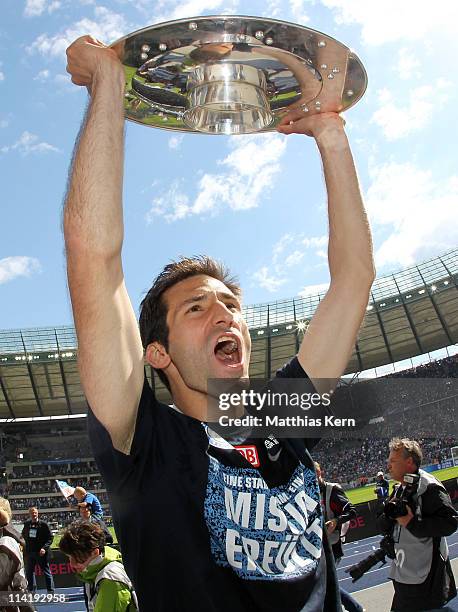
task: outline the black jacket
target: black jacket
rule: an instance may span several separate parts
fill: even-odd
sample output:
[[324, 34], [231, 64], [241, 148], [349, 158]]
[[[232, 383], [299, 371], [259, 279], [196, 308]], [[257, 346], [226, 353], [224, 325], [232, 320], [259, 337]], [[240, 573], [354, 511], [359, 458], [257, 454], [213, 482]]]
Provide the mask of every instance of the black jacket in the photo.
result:
[[39, 519], [36, 523], [32, 523], [33, 520], [29, 519], [25, 521], [21, 536], [25, 539], [25, 553], [31, 553], [38, 552], [43, 547], [47, 552], [52, 543], [53, 537], [49, 526], [46, 522]]
[[[325, 522], [334, 517], [337, 521], [336, 530], [328, 538], [330, 542], [335, 560], [340, 560], [343, 555], [341, 532], [343, 525], [357, 516], [356, 510], [339, 484], [335, 483], [329, 483], [322, 481], [319, 486], [324, 510]], [[329, 501], [329, 508], [326, 507], [326, 488], [328, 484], [332, 486]]]

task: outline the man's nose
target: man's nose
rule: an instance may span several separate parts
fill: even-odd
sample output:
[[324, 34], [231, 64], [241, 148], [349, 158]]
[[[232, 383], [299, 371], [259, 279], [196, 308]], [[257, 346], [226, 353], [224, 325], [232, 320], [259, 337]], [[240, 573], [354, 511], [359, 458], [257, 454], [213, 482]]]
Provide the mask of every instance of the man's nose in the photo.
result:
[[215, 324], [223, 323], [228, 324], [226, 323], [231, 323], [235, 320], [234, 316], [234, 312], [233, 312], [222, 302], [218, 300], [214, 303], [213, 308], [213, 319]]

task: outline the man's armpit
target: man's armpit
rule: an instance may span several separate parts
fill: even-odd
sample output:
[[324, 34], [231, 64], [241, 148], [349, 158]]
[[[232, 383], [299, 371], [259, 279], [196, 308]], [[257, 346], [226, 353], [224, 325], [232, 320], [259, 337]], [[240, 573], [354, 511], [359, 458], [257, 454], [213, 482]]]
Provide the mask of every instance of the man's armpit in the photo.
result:
[[130, 427], [128, 433], [118, 434], [112, 433], [110, 435], [112, 442], [113, 448], [118, 451], [126, 455], [130, 455], [133, 441], [135, 433], [135, 422], [134, 425]]

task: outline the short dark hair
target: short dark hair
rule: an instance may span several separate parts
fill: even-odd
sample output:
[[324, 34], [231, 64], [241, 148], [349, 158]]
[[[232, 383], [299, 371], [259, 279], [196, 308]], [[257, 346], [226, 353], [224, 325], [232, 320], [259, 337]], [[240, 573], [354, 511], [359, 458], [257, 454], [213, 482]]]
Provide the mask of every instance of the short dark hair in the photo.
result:
[[65, 554], [74, 558], [77, 562], [82, 563], [87, 560], [93, 550], [97, 548], [103, 553], [106, 539], [103, 529], [98, 525], [94, 523], [75, 521], [66, 528], [59, 543], [59, 549]]
[[[169, 330], [167, 324], [167, 305], [163, 297], [166, 290], [178, 283], [193, 276], [204, 275], [214, 278], [220, 281], [239, 298], [241, 294], [241, 290], [237, 280], [223, 264], [208, 256], [197, 256], [193, 257], [183, 257], [166, 265], [158, 276], [140, 304], [140, 313], [139, 322], [141, 339], [144, 348], [154, 341], [160, 342], [168, 352], [169, 344], [168, 340]], [[157, 372], [160, 379], [170, 391], [170, 387], [167, 377], [160, 368]]]

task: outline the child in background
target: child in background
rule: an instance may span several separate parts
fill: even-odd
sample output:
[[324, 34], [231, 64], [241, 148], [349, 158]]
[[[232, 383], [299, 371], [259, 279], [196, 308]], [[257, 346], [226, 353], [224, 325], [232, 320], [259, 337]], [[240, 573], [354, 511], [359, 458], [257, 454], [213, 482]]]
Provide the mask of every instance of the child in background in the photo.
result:
[[120, 553], [116, 550], [105, 545], [105, 535], [100, 526], [94, 523], [76, 521], [65, 530], [59, 544], [60, 550], [69, 557], [70, 563], [80, 579], [84, 582], [84, 595], [88, 612], [129, 612], [137, 609], [135, 593], [132, 588], [132, 584], [125, 571]]

